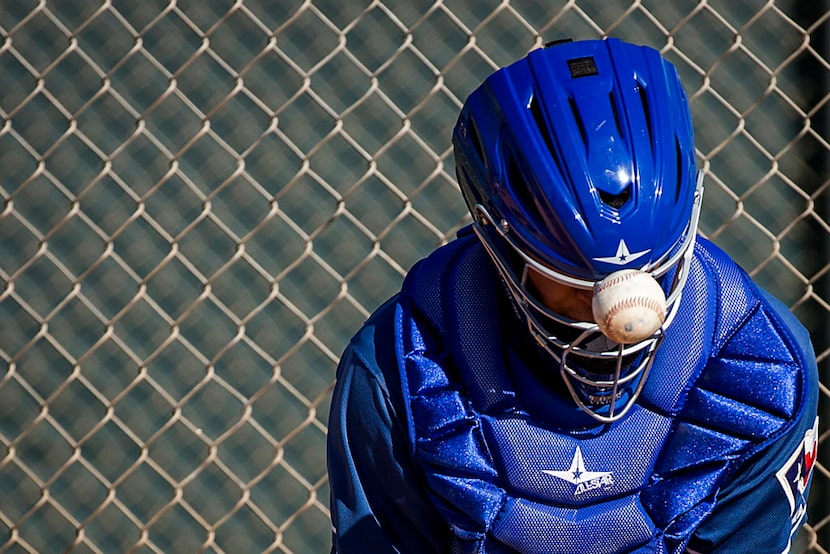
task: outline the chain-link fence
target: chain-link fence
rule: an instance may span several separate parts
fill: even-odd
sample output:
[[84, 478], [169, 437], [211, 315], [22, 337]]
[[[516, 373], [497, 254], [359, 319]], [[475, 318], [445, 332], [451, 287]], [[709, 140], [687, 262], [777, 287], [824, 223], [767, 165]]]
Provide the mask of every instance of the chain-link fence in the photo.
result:
[[[786, 302], [812, 330], [822, 373], [822, 412], [830, 422], [829, 363], [828, 94], [827, 9], [821, 2], [741, 0], [700, 1], [380, 0], [279, 0], [275, 2], [216, 0], [0, 1], [0, 515], [0, 552], [325, 552], [330, 531], [325, 455], [326, 420], [335, 365], [346, 342], [368, 313], [396, 290], [406, 269], [468, 221], [453, 176], [449, 134], [462, 100], [487, 73], [553, 38], [615, 36], [657, 47], [678, 66], [693, 103], [700, 160], [707, 182], [702, 231], [728, 250], [764, 285]], [[798, 551], [830, 551], [830, 443], [822, 436], [809, 524], [800, 536]]]

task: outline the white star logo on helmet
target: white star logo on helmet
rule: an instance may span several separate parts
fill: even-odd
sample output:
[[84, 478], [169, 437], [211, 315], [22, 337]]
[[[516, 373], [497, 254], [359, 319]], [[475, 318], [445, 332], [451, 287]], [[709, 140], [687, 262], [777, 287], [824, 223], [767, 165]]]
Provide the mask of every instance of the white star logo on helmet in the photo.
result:
[[627, 265], [652, 251], [650, 249], [638, 252], [632, 253], [623, 239], [621, 239], [618, 245], [615, 255], [610, 257], [602, 257], [592, 258], [596, 261], [598, 261], [621, 266]]

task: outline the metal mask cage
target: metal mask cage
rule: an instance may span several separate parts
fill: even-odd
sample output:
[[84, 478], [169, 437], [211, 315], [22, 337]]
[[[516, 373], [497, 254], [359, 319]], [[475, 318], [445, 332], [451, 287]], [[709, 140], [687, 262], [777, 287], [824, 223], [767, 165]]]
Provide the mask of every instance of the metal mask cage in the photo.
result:
[[[531, 335], [542, 348], [555, 359], [570, 394], [577, 405], [595, 419], [604, 423], [615, 421], [625, 415], [640, 395], [657, 349], [678, 310], [683, 287], [687, 278], [697, 230], [702, 197], [703, 172], [698, 172], [697, 183], [691, 216], [682, 243], [650, 268], [642, 268], [656, 279], [667, 278], [667, 316], [662, 326], [651, 336], [642, 341], [626, 345], [613, 343], [606, 349], [593, 350], [587, 346], [588, 340], [595, 335], [603, 336], [596, 323], [576, 321], [556, 313], [539, 301], [526, 287], [528, 268], [532, 268], [547, 278], [570, 287], [582, 289], [593, 289], [596, 282], [569, 276], [542, 264], [521, 250], [511, 235], [509, 223], [505, 221], [496, 222], [490, 213], [480, 203], [475, 206], [477, 216], [473, 228], [506, 284], [515, 305], [523, 315]], [[597, 362], [613, 361], [613, 371], [604, 373], [596, 371]], [[485, 230], [484, 226], [492, 226], [509, 250], [496, 244], [491, 234]], [[510, 260], [507, 251], [516, 254], [522, 266], [519, 272], [516, 268], [516, 263]], [[618, 408], [617, 401], [625, 393], [630, 393], [624, 404]], [[555, 331], [556, 327], [570, 329], [569, 337]]]

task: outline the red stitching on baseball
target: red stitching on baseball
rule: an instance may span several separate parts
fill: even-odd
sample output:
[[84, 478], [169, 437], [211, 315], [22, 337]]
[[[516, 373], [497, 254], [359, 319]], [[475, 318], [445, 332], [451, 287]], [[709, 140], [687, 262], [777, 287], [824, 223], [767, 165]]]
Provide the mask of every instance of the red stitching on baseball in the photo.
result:
[[639, 275], [647, 275], [649, 274], [638, 272], [632, 272], [634, 271], [623, 274], [614, 276], [604, 281], [600, 281], [595, 288], [594, 294], [598, 294], [600, 292], [613, 285], [617, 285], [633, 278]]
[[632, 307], [643, 307], [648, 308], [659, 314], [659, 318], [661, 323], [665, 320], [665, 310], [661, 302], [647, 297], [633, 297], [622, 300], [610, 308], [604, 319], [604, 325], [606, 329], [610, 328], [611, 320], [622, 310]]

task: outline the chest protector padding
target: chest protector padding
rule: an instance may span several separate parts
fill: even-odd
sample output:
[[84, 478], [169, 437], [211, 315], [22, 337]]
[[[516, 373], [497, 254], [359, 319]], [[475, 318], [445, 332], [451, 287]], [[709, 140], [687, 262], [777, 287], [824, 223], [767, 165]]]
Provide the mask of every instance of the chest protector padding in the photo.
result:
[[[550, 417], [525, 403], [514, 376], [530, 370], [504, 346], [505, 326], [522, 324], [497, 298], [505, 294], [488, 258], [473, 235], [466, 235], [435, 252], [409, 273], [402, 289], [396, 315], [399, 367], [409, 423], [411, 454], [424, 471], [433, 501], [454, 532], [456, 552], [576, 552], [585, 553], [682, 552], [693, 531], [713, 508], [717, 492], [737, 466], [791, 419], [799, 392], [788, 382], [795, 360], [785, 344], [764, 354], [764, 359], [746, 362], [745, 328], [753, 338], [780, 335], [776, 322], [763, 309], [752, 286], [726, 258], [698, 244], [679, 313], [665, 337], [638, 405], [616, 423], [575, 429], [553, 423]], [[785, 390], [780, 396], [735, 384], [736, 371], [756, 372]], [[722, 280], [729, 281], [732, 298], [718, 304]]]

